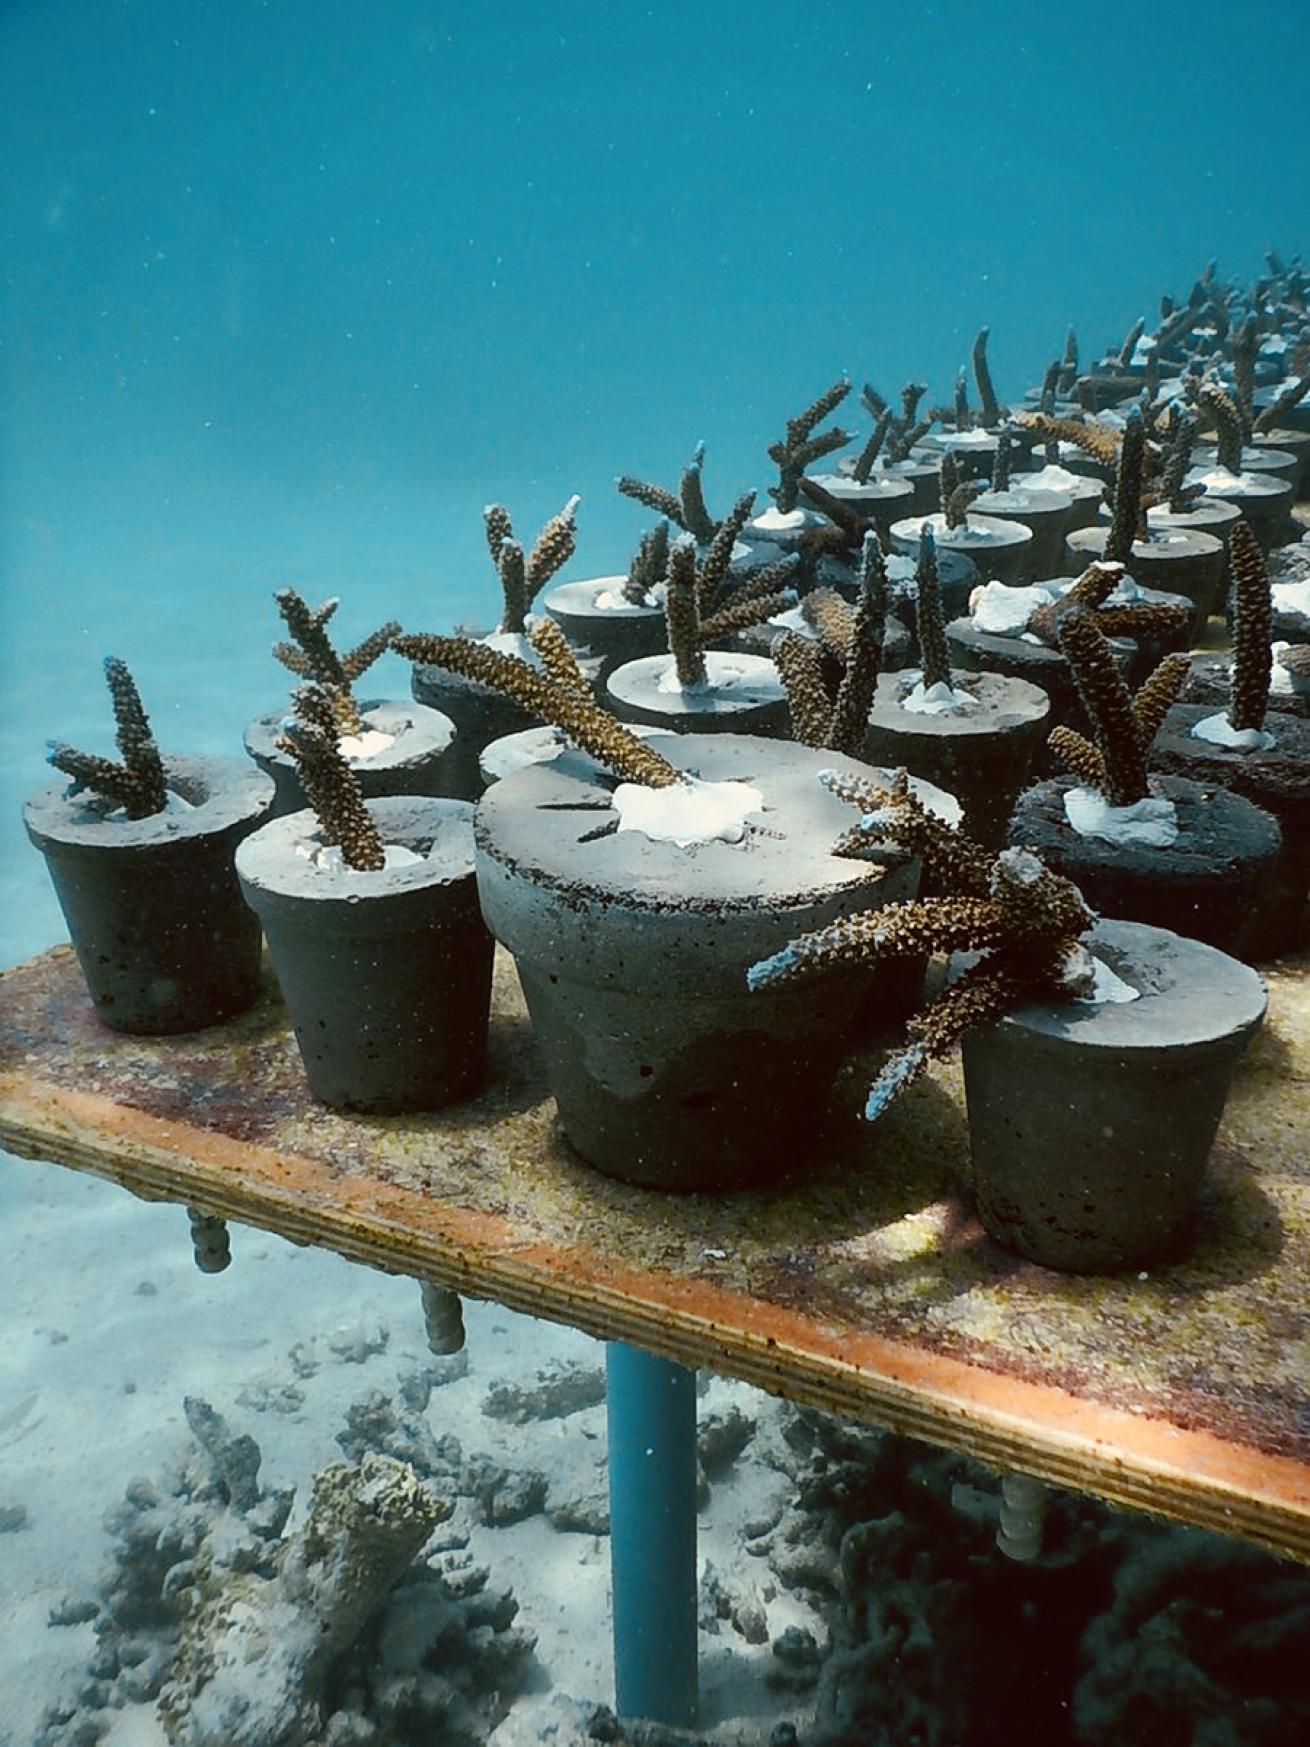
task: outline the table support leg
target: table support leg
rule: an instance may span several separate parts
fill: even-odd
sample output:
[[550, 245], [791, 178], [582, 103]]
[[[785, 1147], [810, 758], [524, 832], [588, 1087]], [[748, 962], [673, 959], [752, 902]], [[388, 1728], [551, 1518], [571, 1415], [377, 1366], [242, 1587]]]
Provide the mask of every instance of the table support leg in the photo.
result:
[[696, 1446], [695, 1373], [691, 1370], [622, 1343], [607, 1344], [607, 1410], [616, 1710], [621, 1717], [642, 1717], [678, 1727], [694, 1722], [697, 1699]]
[[188, 1205], [187, 1212], [191, 1230], [194, 1259], [200, 1271], [207, 1274], [215, 1274], [226, 1269], [231, 1260], [230, 1243], [226, 1220], [206, 1214]]

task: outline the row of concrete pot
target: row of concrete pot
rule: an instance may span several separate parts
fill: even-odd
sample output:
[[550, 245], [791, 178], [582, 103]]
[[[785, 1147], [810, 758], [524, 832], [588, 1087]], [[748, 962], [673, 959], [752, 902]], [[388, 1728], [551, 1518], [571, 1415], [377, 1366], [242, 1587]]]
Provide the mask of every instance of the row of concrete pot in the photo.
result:
[[[385, 841], [410, 854], [371, 876], [324, 864], [311, 814], [272, 820], [270, 780], [231, 761], [171, 763], [169, 784], [192, 803], [189, 815], [129, 822], [97, 817], [52, 791], [28, 807], [28, 829], [47, 857], [97, 1009], [109, 1025], [133, 1031], [179, 1030], [222, 1019], [254, 1000], [261, 919], [314, 1093], [329, 1104], [377, 1112], [436, 1107], [471, 1093], [483, 1072], [493, 933], [513, 953], [566, 1133], [584, 1159], [630, 1182], [680, 1190], [758, 1186], [803, 1169], [830, 1083], [870, 997], [867, 976], [842, 966], [803, 988], [751, 993], [744, 968], [812, 927], [914, 895], [918, 867], [889, 844], [874, 863], [835, 857], [830, 847], [849, 818], [816, 777], [831, 755], [788, 743], [718, 735], [660, 738], [665, 756], [706, 781], [756, 784], [764, 799], [741, 840], [681, 845], [611, 828], [614, 779], [579, 753], [525, 768], [492, 787], [477, 811], [452, 799], [389, 797], [369, 803]], [[1223, 955], [1156, 930], [1104, 924], [1101, 945], [1114, 970], [1139, 990], [1132, 1005], [1029, 1007], [970, 1039], [965, 1054], [976, 1186], [983, 1220], [1002, 1241], [1053, 1267], [1135, 1267], [1175, 1254], [1186, 1241], [1196, 1189], [1238, 1053], [1264, 1010], [1260, 979]]]

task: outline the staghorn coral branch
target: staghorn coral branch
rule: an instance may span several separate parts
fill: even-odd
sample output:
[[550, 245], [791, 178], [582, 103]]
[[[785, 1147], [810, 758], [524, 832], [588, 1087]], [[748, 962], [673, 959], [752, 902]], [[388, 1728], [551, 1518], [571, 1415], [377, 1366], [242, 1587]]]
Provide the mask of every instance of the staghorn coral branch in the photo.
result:
[[1245, 438], [1240, 411], [1237, 404], [1217, 379], [1209, 377], [1201, 382], [1197, 396], [1199, 403], [1208, 410], [1216, 426], [1218, 466], [1236, 475], [1242, 471], [1242, 452]]
[[873, 964], [887, 957], [915, 956], [939, 951], [976, 950], [998, 944], [1003, 934], [995, 903], [978, 898], [938, 898], [899, 903], [841, 918], [823, 928], [796, 937], [778, 952], [752, 965], [746, 976], [751, 989], [783, 986], [841, 965]]
[[492, 504], [484, 507], [483, 514], [484, 526], [488, 548], [493, 563], [499, 568], [501, 550], [506, 540], [511, 539], [513, 534], [511, 519], [507, 508], [501, 504]]
[[1082, 785], [1092, 789], [1101, 789], [1104, 785], [1104, 773], [1101, 758], [1095, 747], [1082, 735], [1066, 725], [1058, 725], [1048, 734], [1048, 746], [1055, 757]]
[[1101, 791], [1112, 806], [1128, 806], [1148, 795], [1145, 749], [1136, 726], [1130, 694], [1108, 644], [1091, 613], [1079, 608], [1062, 620], [1059, 631], [1059, 646], [1070, 663], [1084, 707], [1091, 724], [1102, 767]]
[[1094, 920], [1075, 885], [1069, 880], [1048, 870], [1034, 853], [1018, 846], [1000, 851], [991, 867], [990, 888], [1007, 947], [1025, 949], [1034, 942], [1077, 938]]
[[795, 448], [811, 436], [816, 426], [842, 402], [850, 392], [851, 382], [844, 377], [836, 380], [803, 411], [787, 422], [787, 443], [790, 448]]
[[800, 554], [792, 552], [756, 570], [732, 589], [729, 604], [766, 595], [778, 595], [792, 590], [796, 573], [801, 565]]
[[801, 602], [801, 614], [814, 630], [821, 646], [827, 653], [844, 665], [849, 657], [856, 616], [852, 608], [834, 588], [823, 587], [812, 590]]
[[780, 591], [769, 595], [750, 595], [735, 599], [700, 623], [700, 638], [703, 646], [708, 646], [712, 641], [756, 626], [787, 610], [793, 604], [794, 598], [789, 592]]
[[1189, 675], [1191, 664], [1188, 656], [1180, 651], [1165, 657], [1142, 684], [1133, 701], [1134, 718], [1144, 750], [1149, 754], [1150, 747]]
[[409, 660], [446, 669], [507, 696], [529, 712], [558, 727], [573, 742], [624, 781], [662, 788], [680, 779], [678, 769], [592, 701], [572, 692], [524, 661], [468, 639], [429, 634], [405, 634], [395, 639], [392, 648]]
[[985, 850], [930, 811], [909, 787], [908, 773], [899, 771], [889, 789], [880, 789], [866, 779], [830, 770], [820, 773], [820, 779], [837, 797], [862, 808], [860, 824], [838, 841], [835, 854], [860, 853], [873, 842], [895, 841], [922, 862], [926, 881], [960, 895], [985, 896], [990, 894], [990, 859]]
[[87, 789], [121, 805], [130, 820], [146, 818], [163, 810], [167, 802], [167, 787], [163, 763], [136, 686], [124, 661], [111, 655], [103, 663], [116, 726], [116, 742], [122, 758], [121, 764], [96, 755], [84, 753], [64, 742], [50, 742], [47, 761], [72, 779], [71, 795]]
[[388, 648], [392, 639], [402, 628], [399, 621], [391, 620], [386, 622], [342, 657], [341, 664], [347, 683], [352, 685]]
[[850, 390], [850, 382], [843, 378], [834, 383], [808, 407], [788, 421], [785, 440], [771, 444], [767, 452], [779, 469], [778, 485], [769, 490], [780, 510], [787, 514], [796, 509], [802, 476], [806, 467], [814, 461], [851, 441], [850, 433], [835, 427], [827, 432], [813, 436], [815, 426], [843, 400]]
[[697, 569], [697, 600], [700, 611], [706, 614], [716, 602], [716, 597], [728, 578], [733, 548], [754, 507], [756, 492], [748, 491], [739, 497], [718, 527]]
[[925, 1010], [912, 1016], [906, 1027], [932, 1058], [947, 1054], [968, 1030], [1000, 1018], [1031, 992], [1032, 983], [1021, 968], [1008, 963], [984, 960], [965, 971]]
[[670, 541], [670, 523], [662, 519], [655, 527], [643, 535], [637, 552], [632, 559], [623, 591], [623, 599], [631, 605], [650, 606], [653, 589], [664, 579], [667, 569]]
[[627, 475], [622, 475], [615, 481], [618, 491], [652, 510], [660, 516], [682, 527], [682, 504], [676, 495], [660, 487], [649, 484]]
[[1254, 418], [1253, 432], [1263, 435], [1279, 427], [1281, 419], [1293, 410], [1310, 392], [1310, 373], [1303, 373], [1291, 380], [1271, 403]]
[[825, 687], [821, 654], [814, 640], [795, 632], [786, 632], [774, 641], [772, 655], [785, 691], [791, 716], [794, 739], [815, 748], [827, 745], [832, 716], [832, 702]]
[[1233, 658], [1228, 721], [1235, 730], [1261, 730], [1266, 713], [1272, 666], [1271, 644], [1272, 628], [1270, 583], [1264, 556], [1244, 517], [1237, 520], [1229, 540], [1229, 559], [1235, 604], [1233, 642]]
[[505, 609], [499, 627], [502, 632], [521, 635], [525, 632], [529, 597], [526, 576], [526, 558], [522, 547], [516, 540], [508, 537], [500, 544], [498, 566]]
[[544, 524], [526, 561], [527, 604], [530, 605], [546, 582], [566, 563], [576, 549], [576, 510], [581, 498], [576, 494], [569, 498], [562, 510]]
[[1049, 442], [1070, 444], [1103, 464], [1113, 466], [1117, 461], [1120, 442], [1119, 433], [1109, 426], [1070, 418], [1055, 417], [1043, 412], [1020, 411], [1013, 415], [1013, 422], [1020, 427], [1035, 431]]
[[1235, 390], [1235, 404], [1242, 422], [1244, 437], [1249, 437], [1251, 431], [1255, 388], [1255, 370], [1261, 343], [1256, 313], [1251, 311], [1236, 332], [1230, 335], [1229, 352], [1233, 366]]
[[682, 474], [679, 489], [679, 500], [682, 512], [682, 526], [702, 545], [712, 541], [720, 525], [710, 516], [704, 499], [702, 474], [704, 451], [704, 443], [697, 446], [692, 459]]
[[1172, 635], [1182, 630], [1190, 620], [1189, 609], [1181, 604], [1157, 603], [1131, 603], [1121, 606], [1107, 606], [1096, 612], [1096, 623], [1106, 637], [1155, 637]]
[[279, 641], [273, 648], [274, 657], [290, 671], [298, 676], [309, 678], [313, 675], [313, 665], [307, 655], [294, 643], [287, 641]]
[[982, 326], [976, 336], [972, 351], [972, 363], [975, 381], [980, 403], [980, 424], [991, 429], [1000, 423], [1006, 413], [996, 399], [987, 353], [990, 330], [988, 326]]
[[957, 432], [962, 432], [972, 427], [973, 420], [968, 401], [967, 375], [963, 365], [957, 372], [955, 384], [953, 409], [954, 425]]
[[920, 531], [919, 555], [916, 567], [916, 620], [922, 670], [922, 681], [925, 688], [938, 684], [950, 685], [951, 673], [939, 579], [936, 546], [931, 524], [925, 520]]
[[1003, 430], [999, 436], [990, 484], [992, 491], [1001, 492], [1008, 490], [1010, 483], [1013, 446], [1013, 438], [1008, 430]]
[[682, 534], [671, 546], [666, 586], [665, 609], [669, 649], [674, 658], [678, 680], [683, 687], [705, 685], [707, 676], [702, 640], [695, 544], [691, 534]]
[[886, 438], [892, 419], [891, 410], [884, 405], [876, 414], [874, 426], [870, 436], [855, 462], [852, 471], [852, 476], [859, 485], [867, 484], [875, 462]]
[[1142, 493], [1145, 469], [1146, 431], [1140, 410], [1135, 407], [1128, 416], [1120, 445], [1115, 477], [1112, 523], [1106, 540], [1104, 557], [1111, 562], [1131, 563], [1132, 546], [1142, 533]]
[[1055, 391], [1062, 397], [1067, 397], [1073, 393], [1079, 371], [1079, 350], [1075, 327], [1071, 325], [1067, 329], [1065, 342]]
[[557, 622], [546, 615], [534, 620], [529, 634], [531, 643], [541, 661], [543, 669], [563, 689], [586, 701], [591, 699], [591, 689], [581, 671], [571, 646]]
[[275, 591], [275, 600], [293, 641], [302, 653], [313, 677], [318, 683], [344, 686], [347, 682], [339, 659], [324, 628], [339, 604], [337, 597], [330, 598], [317, 609], [311, 609], [296, 590], [286, 587]]
[[848, 658], [834, 705], [829, 740], [835, 749], [849, 756], [859, 756], [867, 737], [869, 716], [882, 661], [887, 605], [887, 585], [885, 563], [876, 533], [870, 531], [863, 543], [859, 582], [860, 594], [848, 643]]
[[358, 871], [378, 871], [385, 866], [385, 850], [376, 826], [367, 809], [358, 780], [339, 750], [334, 724], [334, 701], [325, 687], [311, 686], [298, 689], [293, 697], [298, 719], [287, 723], [276, 745], [295, 760], [305, 792], [326, 843], [339, 845], [345, 864]]

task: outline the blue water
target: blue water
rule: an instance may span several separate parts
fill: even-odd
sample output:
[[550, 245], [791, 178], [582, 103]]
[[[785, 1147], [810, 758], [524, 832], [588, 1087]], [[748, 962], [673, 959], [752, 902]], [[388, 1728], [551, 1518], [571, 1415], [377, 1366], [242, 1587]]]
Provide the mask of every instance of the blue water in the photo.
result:
[[612, 490], [620, 470], [671, 482], [702, 437], [711, 508], [770, 478], [763, 451], [790, 415], [842, 371], [890, 390], [916, 375], [943, 399], [980, 323], [991, 324], [993, 369], [1003, 399], [1038, 377], [1073, 321], [1089, 359], [1217, 256], [1224, 272], [1252, 275], [1269, 244], [1288, 254], [1306, 246], [1304, 10], [1295, 4], [1034, 4], [522, 3], [476, 6], [376, 0], [6, 0], [0, 11], [0, 182], [3, 640], [0, 644], [0, 963], [62, 938], [62, 920], [17, 821], [21, 796], [44, 781], [47, 737], [109, 749], [101, 654], [130, 660], [166, 750], [236, 751], [244, 721], [284, 696], [271, 589], [289, 580], [313, 598], [340, 592], [346, 641], [393, 615], [415, 630], [495, 617], [479, 510], [500, 497], [527, 531], [580, 491], [578, 577], [624, 567], [644, 515]]

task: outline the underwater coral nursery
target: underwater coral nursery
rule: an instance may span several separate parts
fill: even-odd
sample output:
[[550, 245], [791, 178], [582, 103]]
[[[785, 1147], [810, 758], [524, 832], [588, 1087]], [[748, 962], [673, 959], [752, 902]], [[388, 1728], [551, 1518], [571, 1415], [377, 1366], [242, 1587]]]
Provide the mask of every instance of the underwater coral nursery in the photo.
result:
[[[871, 1121], [963, 1039], [970, 1101], [982, 1107], [987, 1036], [1021, 1044], [1030, 1013], [1068, 1006], [1069, 1049], [1097, 1062], [1096, 1036], [1178, 974], [1213, 992], [1218, 967], [1302, 946], [1310, 852], [1310, 538], [1295, 513], [1310, 458], [1310, 273], [1272, 258], [1254, 283], [1225, 282], [1213, 268], [1084, 369], [1072, 330], [1015, 409], [997, 399], [982, 328], [946, 402], [911, 379], [896, 397], [837, 378], [761, 449], [777, 476], [710, 513], [702, 442], [672, 489], [621, 475], [618, 491], [658, 519], [638, 534], [627, 575], [562, 581], [579, 539], [576, 496], [524, 547], [503, 504], [484, 512], [498, 626], [480, 638], [384, 624], [342, 654], [328, 632], [339, 603], [275, 595], [289, 637], [272, 652], [303, 684], [245, 733], [253, 764], [161, 757], [125, 663], [106, 663], [122, 764], [57, 744], [50, 760], [74, 781], [29, 803], [28, 831], [45, 852], [100, 1017], [121, 1030], [171, 1032], [227, 1017], [255, 998], [260, 923], [317, 1097], [370, 1115], [439, 1107], [477, 1087], [483, 1070], [492, 936], [513, 953], [570, 1142], [599, 1169], [656, 1187], [749, 1186], [797, 1163], [832, 1076], [857, 1035], [889, 1051], [867, 1101]], [[1123, 1159], [1167, 1148], [1187, 1192], [1150, 1233], [1033, 1238], [1021, 1207], [985, 1221], [1000, 1240], [1059, 1267], [1122, 1268], [1184, 1246], [1196, 1187], [1223, 1097], [1197, 1123], [1121, 1129]], [[589, 1075], [568, 1040], [600, 1018], [599, 989], [629, 1004], [626, 1065]], [[776, 1069], [766, 1090], [706, 1082], [707, 1064], [748, 1034]], [[389, 651], [412, 662], [412, 699], [357, 698], [357, 682]], [[1250, 979], [1234, 997], [1229, 1065], [1257, 1021]], [[1115, 1227], [1125, 1191], [1107, 1178], [1101, 1214]], [[830, 421], [852, 404], [871, 422], [865, 434]], [[1161, 1007], [1160, 1049], [1186, 1052]], [[224, 974], [202, 942], [223, 935]]]

